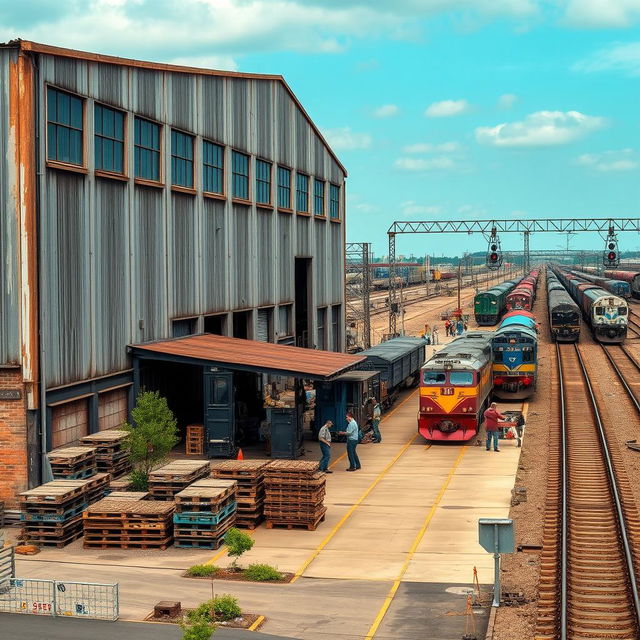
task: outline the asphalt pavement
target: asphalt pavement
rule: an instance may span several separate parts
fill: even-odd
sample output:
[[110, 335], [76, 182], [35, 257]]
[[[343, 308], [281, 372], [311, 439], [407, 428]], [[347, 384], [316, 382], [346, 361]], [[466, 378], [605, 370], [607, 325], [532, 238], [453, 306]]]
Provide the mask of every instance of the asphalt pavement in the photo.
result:
[[[110, 622], [16, 614], [0, 614], [0, 639], [5, 640], [32, 640], [36, 639], [49, 640], [106, 640], [179, 640], [183, 637], [181, 630], [177, 625], [169, 624], [121, 622]], [[287, 637], [220, 627], [213, 636], [216, 640], [291, 640]]]

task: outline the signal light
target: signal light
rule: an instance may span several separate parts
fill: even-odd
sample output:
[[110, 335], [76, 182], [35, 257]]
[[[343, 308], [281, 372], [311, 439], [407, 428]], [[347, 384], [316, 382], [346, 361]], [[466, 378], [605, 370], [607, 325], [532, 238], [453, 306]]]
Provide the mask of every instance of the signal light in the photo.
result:
[[[494, 252], [497, 251], [497, 247], [498, 248], [496, 244], [492, 244], [490, 248], [492, 249], [490, 250]], [[609, 247], [612, 248], [614, 247]]]
[[492, 262], [496, 262], [498, 259], [498, 254], [494, 252], [490, 254], [490, 259]]
[[609, 251], [607, 258], [611, 261], [615, 260], [616, 256], [615, 252], [611, 251], [610, 253]]
[[611, 241], [608, 245], [608, 249], [611, 250], [615, 249], [616, 248], [614, 243], [612, 242]]

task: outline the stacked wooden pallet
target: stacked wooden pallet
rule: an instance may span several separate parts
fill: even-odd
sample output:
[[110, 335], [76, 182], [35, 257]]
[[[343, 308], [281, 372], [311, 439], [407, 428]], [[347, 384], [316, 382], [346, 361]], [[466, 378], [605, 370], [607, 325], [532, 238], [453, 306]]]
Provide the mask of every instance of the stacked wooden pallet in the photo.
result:
[[131, 549], [166, 549], [173, 542], [173, 524], [172, 517], [175, 507], [173, 502], [146, 501], [139, 499], [121, 498], [109, 496], [85, 509], [83, 515], [84, 547], [104, 549], [112, 548]]
[[109, 481], [109, 475], [102, 473], [87, 479], [58, 479], [20, 494], [21, 512], [21, 520], [23, 524], [23, 535], [30, 543], [48, 546], [63, 547], [82, 535], [82, 511], [91, 503], [103, 497]]
[[290, 529], [294, 527], [303, 527], [314, 531], [320, 522], [325, 518], [326, 508], [323, 504], [325, 494], [326, 476], [318, 470], [318, 463], [295, 460], [276, 460], [269, 463], [265, 470], [265, 479], [266, 495], [264, 508], [267, 529], [276, 526], [285, 526]]
[[203, 455], [204, 451], [204, 426], [200, 424], [193, 424], [191, 425], [187, 425], [186, 430], [185, 451], [187, 455]]
[[184, 548], [199, 548], [216, 549], [220, 547], [223, 541], [223, 537], [227, 530], [235, 525], [236, 513], [236, 481], [206, 478], [195, 482], [185, 489], [175, 495], [176, 509], [173, 517], [174, 523], [174, 546]]
[[210, 472], [209, 461], [189, 460], [175, 460], [151, 472], [149, 476], [149, 491], [152, 499], [163, 500], [172, 500], [175, 495], [197, 480], [208, 476]]
[[236, 527], [241, 528], [254, 529], [262, 522], [264, 515], [264, 470], [269, 463], [268, 461], [252, 460], [229, 460], [213, 464], [211, 477], [237, 481], [237, 504]]
[[122, 491], [129, 491], [133, 486], [131, 481], [129, 477], [125, 477], [115, 480], [113, 478], [110, 482], [109, 487], [109, 492]]
[[120, 476], [130, 471], [131, 465], [127, 456], [127, 452], [122, 445], [127, 436], [127, 432], [123, 430], [106, 430], [100, 432], [88, 435], [81, 438], [82, 444], [91, 446], [96, 448], [96, 459], [98, 471], [103, 472], [110, 473], [113, 478]]
[[56, 479], [81, 479], [90, 477], [97, 473], [96, 452], [96, 447], [76, 446], [57, 449], [50, 452], [48, 456], [51, 466], [53, 477]]

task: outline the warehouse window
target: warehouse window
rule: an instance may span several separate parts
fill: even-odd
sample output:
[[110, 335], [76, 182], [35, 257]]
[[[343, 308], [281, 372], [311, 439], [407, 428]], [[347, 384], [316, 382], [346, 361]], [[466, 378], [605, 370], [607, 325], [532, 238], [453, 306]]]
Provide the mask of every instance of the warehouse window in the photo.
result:
[[83, 165], [83, 103], [82, 99], [64, 92], [49, 87], [47, 91], [47, 159], [78, 165]]
[[309, 176], [297, 172], [296, 181], [296, 210], [299, 212], [309, 212]]
[[339, 200], [340, 194], [340, 187], [331, 183], [330, 188], [330, 199], [329, 203], [330, 207], [330, 217], [333, 219], [340, 219], [340, 204]]
[[193, 137], [178, 131], [172, 130], [171, 135], [172, 144], [171, 159], [172, 183], [173, 185], [192, 188], [194, 184], [193, 167]]
[[232, 158], [232, 193], [233, 197], [245, 200], [249, 200], [249, 157], [246, 155], [236, 151], [233, 151]]
[[293, 336], [292, 319], [292, 305], [281, 305], [278, 310], [278, 332], [280, 339], [284, 336]]
[[320, 350], [326, 350], [327, 346], [326, 342], [326, 330], [327, 308], [326, 307], [322, 308], [317, 308], [317, 348]]
[[203, 141], [203, 191], [213, 193], [224, 194], [224, 147], [207, 141]]
[[128, 390], [126, 387], [110, 391], [104, 392], [99, 395], [98, 404], [98, 431], [110, 429], [118, 428], [127, 421]]
[[88, 399], [86, 398], [76, 401], [70, 402], [57, 406], [52, 409], [52, 445], [53, 449], [66, 445], [78, 443], [81, 438], [89, 434], [89, 422]]
[[107, 171], [120, 174], [124, 172], [124, 114], [119, 111], [97, 104], [94, 111], [95, 115], [95, 169]]
[[172, 321], [172, 337], [177, 338], [195, 334], [197, 330], [197, 318], [187, 318], [175, 320]]
[[291, 172], [289, 169], [282, 167], [278, 167], [278, 208], [289, 209], [291, 208]]
[[315, 178], [314, 183], [314, 214], [320, 216], [325, 216], [325, 185], [324, 181]]
[[135, 177], [145, 179], [156, 181], [160, 181], [160, 126], [154, 123], [144, 119], [136, 117], [134, 125], [134, 167]]
[[271, 163], [258, 159], [256, 162], [256, 202], [263, 204], [271, 204]]

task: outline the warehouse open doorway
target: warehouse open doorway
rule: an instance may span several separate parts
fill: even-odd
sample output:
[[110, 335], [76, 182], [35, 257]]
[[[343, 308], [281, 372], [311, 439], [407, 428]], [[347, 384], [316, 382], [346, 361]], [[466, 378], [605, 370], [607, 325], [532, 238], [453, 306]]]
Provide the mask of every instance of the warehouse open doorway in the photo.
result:
[[296, 345], [300, 347], [310, 347], [310, 333], [309, 316], [311, 287], [311, 258], [305, 257], [295, 257], [295, 325]]

